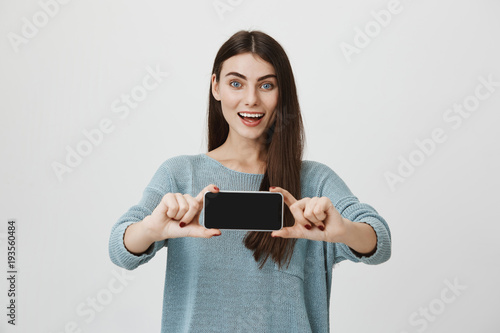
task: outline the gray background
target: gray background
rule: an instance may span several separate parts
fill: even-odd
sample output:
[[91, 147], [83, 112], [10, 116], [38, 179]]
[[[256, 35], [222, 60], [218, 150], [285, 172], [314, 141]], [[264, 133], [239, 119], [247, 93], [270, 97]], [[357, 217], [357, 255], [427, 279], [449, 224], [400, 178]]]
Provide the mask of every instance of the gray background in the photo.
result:
[[[17, 326], [6, 325], [7, 280], [0, 277], [1, 332], [71, 332], [107, 332], [158, 332], [160, 325], [166, 249], [135, 271], [125, 271], [111, 263], [108, 256], [108, 239], [112, 225], [130, 207], [139, 201], [143, 190], [162, 161], [179, 154], [198, 154], [206, 151], [206, 112], [210, 73], [215, 55], [222, 43], [239, 29], [260, 29], [281, 42], [293, 65], [305, 124], [307, 144], [304, 158], [325, 163], [338, 173], [359, 199], [372, 205], [389, 223], [393, 238], [393, 256], [379, 267], [344, 262], [334, 268], [331, 308], [332, 331], [396, 333], [431, 332], [499, 332], [500, 324], [496, 311], [500, 308], [498, 226], [499, 151], [500, 60], [498, 1], [270, 1], [71, 1], [66, 4], [46, 1], [0, 1], [1, 40], [0, 85], [2, 109], [0, 223], [0, 267], [6, 276], [6, 235], [8, 219], [18, 220]], [[71, 171], [58, 178], [52, 164], [66, 164], [67, 147], [74, 149], [87, 140], [82, 131], [96, 129], [105, 118], [114, 126]], [[149, 66], [170, 74], [125, 116], [115, 112], [122, 94], [139, 93]], [[386, 174], [402, 174], [401, 159], [412, 159], [415, 168], [391, 186]], [[425, 153], [416, 142], [428, 142], [437, 128], [443, 139]], [[472, 109], [460, 117], [449, 120], [454, 105]], [[394, 12], [383, 26], [374, 19], [390, 7]], [[348, 44], [358, 50], [349, 56], [341, 50]], [[371, 35], [368, 42], [358, 35], [367, 28]], [[43, 4], [51, 4], [52, 15], [44, 14]], [[488, 90], [480, 80], [496, 81]], [[226, 5], [224, 13], [215, 9], [218, 3]], [[26, 27], [37, 21], [38, 31]], [[120, 283], [116, 275], [128, 277]]]

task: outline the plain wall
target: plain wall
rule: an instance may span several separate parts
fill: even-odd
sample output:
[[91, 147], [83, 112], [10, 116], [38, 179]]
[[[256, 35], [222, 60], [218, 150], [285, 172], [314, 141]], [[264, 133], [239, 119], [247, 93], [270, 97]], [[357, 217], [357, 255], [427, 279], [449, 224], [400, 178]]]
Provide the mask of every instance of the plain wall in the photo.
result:
[[[126, 210], [136, 203], [161, 162], [176, 155], [206, 153], [206, 116], [211, 65], [218, 49], [237, 29], [261, 29], [282, 43], [292, 63], [306, 130], [305, 158], [330, 165], [360, 200], [373, 206], [388, 221], [394, 242], [391, 260], [376, 266], [344, 262], [334, 268], [331, 302], [331, 331], [339, 333], [488, 332], [499, 331], [500, 280], [498, 235], [500, 231], [498, 214], [499, 163], [500, 49], [499, 1], [259, 1], [226, 0], [216, 1], [69, 1], [66, 5], [52, 0], [0, 2], [0, 68], [1, 116], [0, 264], [3, 276], [7, 275], [7, 229], [9, 218], [17, 221], [17, 326], [7, 325], [8, 280], [0, 278], [1, 332], [159, 332], [167, 248], [162, 250], [147, 264], [128, 272], [112, 264], [107, 253], [110, 228]], [[53, 164], [66, 164], [68, 150], [85, 147], [85, 133], [102, 126], [111, 128], [70, 171], [58, 177]], [[154, 69], [170, 73], [125, 115], [121, 95], [140, 92], [144, 77]]]

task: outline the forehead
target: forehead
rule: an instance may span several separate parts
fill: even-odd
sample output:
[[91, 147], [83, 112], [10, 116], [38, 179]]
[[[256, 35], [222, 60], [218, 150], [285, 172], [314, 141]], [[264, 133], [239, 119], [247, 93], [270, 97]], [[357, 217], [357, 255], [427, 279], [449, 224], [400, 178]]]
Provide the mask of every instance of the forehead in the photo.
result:
[[256, 54], [250, 53], [243, 53], [231, 57], [224, 61], [221, 70], [221, 76], [224, 77], [226, 73], [233, 72], [237, 72], [244, 75], [249, 79], [255, 79], [262, 76], [269, 74], [276, 74], [273, 66], [268, 62], [264, 60]]

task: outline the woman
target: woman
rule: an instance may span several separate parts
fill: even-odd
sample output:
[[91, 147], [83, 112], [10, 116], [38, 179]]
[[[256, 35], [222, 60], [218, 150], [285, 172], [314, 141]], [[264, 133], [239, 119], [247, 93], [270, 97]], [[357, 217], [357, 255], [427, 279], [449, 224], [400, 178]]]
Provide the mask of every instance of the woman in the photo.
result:
[[[131, 270], [147, 262], [163, 247], [168, 247], [167, 263], [161, 332], [329, 332], [329, 303], [333, 265], [343, 260], [373, 264], [379, 264], [388, 260], [391, 254], [391, 235], [387, 224], [371, 205], [359, 202], [339, 176], [325, 164], [312, 161], [302, 161], [304, 135], [299, 105], [291, 66], [284, 50], [273, 38], [259, 31], [238, 31], [223, 44], [214, 61], [209, 97], [208, 124], [208, 154], [174, 156], [162, 164], [144, 191], [141, 201], [126, 212], [112, 228], [109, 246], [111, 260], [117, 265]], [[286, 204], [283, 230], [270, 232], [207, 229], [200, 225], [200, 214], [203, 207], [203, 194], [207, 191], [216, 192], [220, 190], [282, 192]]]

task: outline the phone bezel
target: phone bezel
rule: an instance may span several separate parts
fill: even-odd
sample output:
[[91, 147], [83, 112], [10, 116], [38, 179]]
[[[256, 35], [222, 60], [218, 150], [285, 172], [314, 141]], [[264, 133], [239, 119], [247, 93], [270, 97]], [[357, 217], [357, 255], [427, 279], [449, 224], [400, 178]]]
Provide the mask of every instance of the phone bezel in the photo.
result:
[[[230, 230], [245, 231], [249, 231], [270, 232], [280, 230], [283, 228], [284, 205], [284, 199], [283, 195], [279, 192], [261, 191], [236, 191], [226, 190], [224, 191], [220, 191], [216, 193], [243, 193], [247, 194], [250, 193], [254, 193], [262, 195], [266, 195], [271, 194], [273, 195], [278, 194], [281, 196], [281, 224], [280, 229], [250, 229], [230, 228], [223, 228], [219, 230]], [[205, 207], [206, 199], [206, 193], [214, 193], [210, 191], [206, 191], [203, 196], [203, 221], [202, 226], [208, 229], [205, 225], [206, 215], [206, 205]]]

